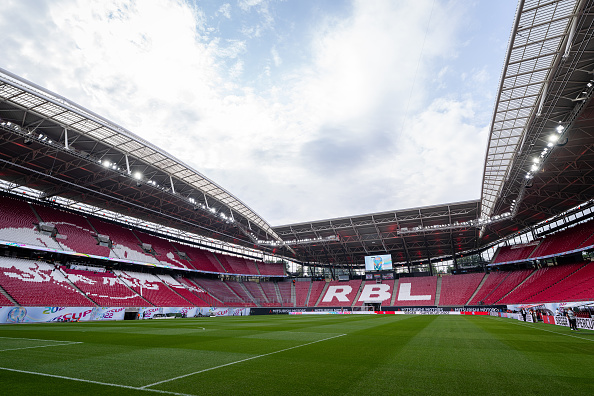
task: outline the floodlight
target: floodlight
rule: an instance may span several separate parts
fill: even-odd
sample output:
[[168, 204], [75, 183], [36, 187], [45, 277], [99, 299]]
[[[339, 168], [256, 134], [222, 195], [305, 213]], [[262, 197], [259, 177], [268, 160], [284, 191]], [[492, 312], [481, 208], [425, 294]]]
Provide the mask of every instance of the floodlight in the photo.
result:
[[538, 166], [537, 164], [533, 164], [531, 168], [531, 171], [535, 171], [538, 170]]
[[106, 167], [108, 167], [112, 164], [107, 160], [106, 159], [103, 163], [103, 165]]
[[550, 142], [554, 142], [558, 141], [559, 138], [558, 135], [550, 135], [548, 139]]
[[553, 147], [554, 144], [550, 142], [547, 144], [547, 147]]
[[134, 178], [138, 180], [141, 180], [142, 178], [142, 174], [139, 172], [135, 172], [133, 175]]
[[533, 159], [533, 162], [536, 164], [540, 163], [540, 158], [537, 157]]
[[564, 130], [565, 129], [564, 126], [560, 125], [556, 128], [557, 133], [561, 134]]

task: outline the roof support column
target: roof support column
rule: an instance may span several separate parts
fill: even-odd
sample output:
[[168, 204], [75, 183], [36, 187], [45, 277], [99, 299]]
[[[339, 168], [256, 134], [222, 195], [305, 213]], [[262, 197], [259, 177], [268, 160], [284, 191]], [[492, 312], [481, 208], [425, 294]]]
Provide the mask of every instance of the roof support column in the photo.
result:
[[125, 159], [127, 172], [130, 176], [131, 172], [129, 163], [129, 159], [127, 154], [125, 154]]
[[172, 193], [175, 194], [175, 192], [173, 180], [171, 175], [169, 175], [170, 184]]
[[68, 129], [66, 128], [64, 128], [65, 143], [65, 147], [68, 151], [69, 147], [68, 134]]

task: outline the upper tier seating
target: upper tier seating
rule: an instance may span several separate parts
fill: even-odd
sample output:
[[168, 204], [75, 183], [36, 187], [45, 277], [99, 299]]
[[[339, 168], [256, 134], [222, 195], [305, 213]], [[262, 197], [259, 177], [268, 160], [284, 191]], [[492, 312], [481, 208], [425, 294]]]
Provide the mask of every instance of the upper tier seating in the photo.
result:
[[[528, 269], [521, 270], [508, 272], [507, 271], [506, 275], [484, 299], [478, 301], [482, 301], [486, 305], [495, 304], [502, 298], [527, 278], [534, 270]], [[486, 281], [481, 290], [485, 288], [487, 282]], [[488, 276], [490, 277], [494, 274], [492, 273]]]
[[141, 243], [150, 244], [152, 249], [156, 254], [156, 258], [165, 265], [175, 268], [194, 269], [190, 263], [180, 258], [174, 246], [168, 241], [164, 239], [138, 231], [133, 231]]
[[143, 251], [141, 247], [141, 243], [131, 230], [121, 227], [118, 225], [108, 223], [95, 219], [89, 218], [90, 222], [98, 233], [100, 234], [109, 236], [112, 242], [112, 249], [116, 257], [123, 259], [145, 263], [159, 264], [156, 258], [152, 255]]
[[[432, 276], [427, 276], [423, 277], [419, 277], [401, 278], [399, 282], [398, 291], [395, 301], [395, 306], [430, 306], [435, 304], [437, 282], [437, 278]], [[407, 290], [410, 290], [410, 296], [407, 295]], [[410, 289], [408, 289], [407, 283], [410, 283]]]
[[96, 255], [106, 257], [110, 257], [110, 249], [105, 246], [100, 246], [97, 239], [93, 235], [97, 235], [85, 217], [75, 214], [59, 210], [55, 208], [33, 205], [34, 209], [43, 221], [54, 224], [59, 234], [66, 237], [66, 239], [58, 238], [57, 242], [64, 246], [66, 250], [71, 250], [75, 252]]
[[46, 263], [20, 259], [0, 257], [0, 285], [18, 304], [26, 306], [94, 306], [94, 304], [71, 285], [62, 273], [52, 265]]
[[149, 305], [146, 300], [142, 299], [137, 293], [131, 290], [118, 278], [111, 272], [96, 272], [67, 269], [69, 268], [61, 268], [67, 278], [92, 300], [100, 306], [105, 307], [143, 307]]
[[522, 260], [527, 259], [530, 255], [537, 247], [540, 241], [536, 241], [529, 244], [516, 245], [508, 246], [502, 246], [499, 251], [493, 263], [503, 263]]
[[474, 273], [470, 274], [464, 274], [443, 276], [442, 279], [440, 294], [439, 306], [462, 306], [466, 304], [484, 277], [484, 273]]
[[285, 268], [284, 264], [280, 263], [258, 263], [257, 266], [261, 275], [281, 276], [285, 276]]
[[139, 294], [151, 304], [155, 306], [164, 307], [184, 307], [191, 306], [192, 304], [171, 290], [155, 275], [137, 272], [127, 272], [116, 270], [113, 272], [131, 288]]
[[220, 264], [211, 252], [206, 250], [203, 250], [193, 246], [181, 244], [176, 242], [171, 242], [178, 251], [186, 254], [190, 260], [191, 265], [197, 270], [202, 271], [220, 273], [225, 273], [227, 272]]
[[502, 304], [512, 304], [532, 302], [541, 302], [536, 296], [546, 289], [557, 283], [582, 267], [585, 264], [581, 263], [579, 264], [571, 264], [552, 267], [546, 267], [538, 270], [520, 286], [515, 289], [498, 302]]
[[257, 270], [253, 262], [249, 262], [242, 258], [221, 254], [214, 254], [219, 260], [223, 265], [227, 272], [232, 274], [249, 275], [258, 275]]
[[29, 245], [45, 247], [58, 250], [64, 249], [48, 235], [43, 234], [37, 231], [35, 224], [40, 222], [27, 202], [3, 196], [0, 196], [0, 240], [11, 242], [23, 243]]
[[305, 282], [307, 281], [296, 281], [295, 284], [296, 306], [299, 307], [306, 307], [308, 293], [310, 289], [312, 283], [311, 281]]
[[589, 239], [594, 233], [594, 221], [590, 221], [588, 222], [579, 224], [546, 237], [536, 250], [532, 253], [530, 257], [534, 258], [552, 255], [578, 249], [582, 243]]

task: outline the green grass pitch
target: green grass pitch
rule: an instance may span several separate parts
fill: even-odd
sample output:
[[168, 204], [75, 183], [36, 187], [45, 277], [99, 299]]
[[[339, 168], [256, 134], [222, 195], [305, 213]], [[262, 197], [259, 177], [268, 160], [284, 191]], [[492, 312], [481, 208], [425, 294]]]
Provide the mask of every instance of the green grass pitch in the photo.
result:
[[7, 395], [68, 395], [72, 394], [117, 395], [185, 394], [190, 395], [375, 395], [410, 394], [454, 395], [521, 394], [594, 395], [594, 331], [571, 332], [567, 327], [524, 323], [515, 320], [481, 316], [379, 315], [328, 315], [294, 316], [269, 316], [194, 318], [169, 320], [5, 325], [0, 326], [0, 393]]

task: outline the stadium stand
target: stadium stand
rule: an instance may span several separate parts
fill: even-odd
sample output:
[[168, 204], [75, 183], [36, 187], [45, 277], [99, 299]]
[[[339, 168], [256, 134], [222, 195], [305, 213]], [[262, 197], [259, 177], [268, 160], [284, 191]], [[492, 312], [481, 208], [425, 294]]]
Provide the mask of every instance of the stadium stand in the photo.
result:
[[329, 291], [334, 287], [337, 292], [342, 294], [343, 287], [350, 287], [350, 292], [343, 294], [349, 301], [339, 301], [337, 297], [328, 294], [328, 291], [323, 298], [319, 303], [318, 306], [351, 306], [353, 303], [355, 298], [359, 291], [362, 282], [359, 278], [359, 280], [351, 280], [347, 282], [341, 281], [332, 281], [329, 283], [328, 290]]
[[[422, 277], [400, 278], [398, 294], [395, 301], [395, 306], [429, 306], [434, 305], [436, 296], [437, 282], [437, 277], [427, 276]], [[404, 285], [410, 282], [411, 300], [405, 300], [403, 295]], [[422, 299], [417, 296], [429, 296], [429, 299]]]
[[144, 273], [128, 271], [127, 272], [114, 270], [114, 273], [129, 287], [135, 291], [152, 305], [162, 307], [182, 307], [189, 306], [192, 304], [170, 289], [155, 275]]
[[184, 285], [189, 291], [207, 304], [207, 306], [217, 306], [224, 305], [223, 303], [212, 296], [190, 279], [183, 277], [179, 277], [178, 279], [180, 283]]
[[90, 217], [89, 221], [97, 232], [100, 234], [109, 236], [112, 242], [112, 246], [113, 256], [123, 259], [146, 263], [159, 264], [157, 260], [152, 254], [144, 252], [141, 247], [141, 243], [131, 230], [118, 226], [120, 225], [106, 223], [97, 219], [91, 219]]
[[[199, 297], [195, 294], [187, 287], [176, 279], [169, 275], [158, 275], [159, 279], [168, 286], [177, 294], [189, 302], [193, 305], [200, 307], [206, 307], [211, 305], [203, 299]], [[195, 286], [194, 288], [197, 292], [198, 290]], [[201, 293], [206, 296], [204, 292]]]
[[549, 288], [542, 291], [532, 298], [540, 302], [576, 301], [594, 300], [594, 263], [589, 262], [570, 275], [553, 285]]
[[11, 300], [7, 298], [4, 294], [0, 293], [0, 307], [5, 306], [12, 306], [14, 305]]
[[583, 263], [577, 264], [570, 264], [552, 267], [547, 267], [539, 269], [532, 274], [525, 282], [520, 285], [504, 297], [497, 303], [505, 304], [535, 302], [543, 302], [536, 297], [542, 292], [583, 267]]
[[172, 242], [172, 245], [180, 252], [184, 253], [190, 260], [191, 265], [197, 270], [206, 272], [225, 273], [227, 272], [221, 265], [211, 252], [193, 246], [181, 244], [176, 242]]
[[293, 306], [293, 302], [291, 296], [291, 292], [292, 282], [286, 281], [282, 281], [284, 282], [278, 282], [276, 283], [278, 287], [281, 297], [282, 305], [285, 306]]
[[[494, 288], [487, 293], [483, 300], [477, 300], [487, 305], [496, 303], [520, 284], [529, 276], [533, 273], [533, 269], [526, 269], [522, 270], [505, 272], [500, 282], [496, 284]], [[485, 283], [482, 288], [483, 289], [488, 285]], [[493, 276], [492, 272], [489, 277]]]
[[110, 248], [105, 246], [100, 246], [98, 240], [93, 236], [97, 234], [92, 228], [87, 219], [79, 215], [59, 210], [54, 208], [37, 205], [33, 205], [34, 210], [40, 217], [42, 221], [54, 224], [61, 237], [55, 239], [60, 245], [64, 246], [64, 250], [71, 250], [80, 253], [86, 253], [106, 257], [110, 256]]
[[[391, 295], [393, 294], [393, 290], [395, 282], [395, 280], [384, 280], [380, 283], [389, 286], [390, 294], [390, 298], [389, 296], [386, 300], [385, 298], [381, 303], [382, 306], [389, 306], [391, 301]], [[362, 289], [363, 287], [363, 290], [366, 286], [370, 286], [377, 285], [377, 281], [363, 281]], [[359, 299], [358, 298], [355, 302], [354, 306], [363, 306], [364, 302], [363, 300]]]
[[157, 260], [166, 265], [168, 265], [174, 268], [183, 268], [194, 269], [191, 264], [184, 260], [180, 259], [174, 246], [169, 241], [138, 231], [132, 231], [140, 241], [142, 243], [150, 245], [153, 252]]
[[540, 240], [527, 244], [506, 246], [502, 246], [499, 250], [493, 262], [494, 263], [501, 263], [524, 260], [528, 258], [532, 252], [536, 249], [540, 242]]
[[537, 249], [529, 256], [533, 258], [548, 256], [565, 252], [577, 249], [585, 242], [591, 238], [594, 233], [594, 221], [590, 221], [588, 222], [579, 224], [573, 227], [563, 230], [551, 235], [547, 236]]
[[284, 264], [280, 263], [258, 263], [257, 266], [260, 274], [264, 276], [266, 275], [273, 276], [285, 276], [285, 268]]
[[281, 297], [277, 294], [277, 289], [274, 282], [261, 282], [260, 285], [269, 302], [262, 306], [280, 307], [282, 305], [282, 301]]
[[226, 255], [212, 253], [219, 261], [228, 272], [233, 274], [250, 275], [258, 275], [256, 267], [251, 263], [242, 258]]
[[218, 280], [206, 279], [193, 278], [193, 281], [199, 286], [205, 290], [210, 294], [223, 303], [228, 306], [233, 306], [244, 307], [247, 303], [238, 296], [232, 289], [227, 286], [226, 282]]
[[114, 274], [110, 272], [95, 272], [69, 269], [63, 266], [62, 270], [70, 281], [79, 289], [100, 306], [105, 307], [140, 307], [150, 305], [146, 301], [135, 292], [129, 288]]
[[22, 259], [2, 257], [0, 261], [0, 285], [18, 304], [28, 306], [91, 306], [96, 305], [71, 285], [62, 272], [52, 265], [46, 263]]
[[308, 295], [312, 282], [310, 281], [296, 281], [295, 284], [296, 306], [299, 307], [305, 307], [307, 303], [307, 299]]
[[222, 283], [235, 293], [239, 299], [237, 302], [238, 305], [242, 307], [252, 307], [257, 306], [252, 299], [248, 294], [247, 290], [244, 289], [242, 282], [232, 281], [226, 281]]
[[323, 290], [326, 285], [326, 281], [313, 281], [310, 293], [309, 301], [307, 302], [307, 306], [316, 306], [316, 304]]
[[243, 282], [243, 284], [251, 295], [259, 305], [264, 306], [269, 303], [262, 289], [258, 283], [254, 282]]
[[62, 248], [51, 236], [43, 234], [39, 232], [36, 225], [39, 221], [31, 207], [27, 202], [2, 196], [0, 196], [0, 240], [12, 242], [22, 243], [30, 245], [50, 248], [58, 250], [62, 250]]
[[439, 306], [461, 306], [466, 305], [470, 298], [481, 282], [484, 276], [484, 273], [475, 273], [471, 274], [447, 275], [442, 277], [442, 280], [440, 293]]

